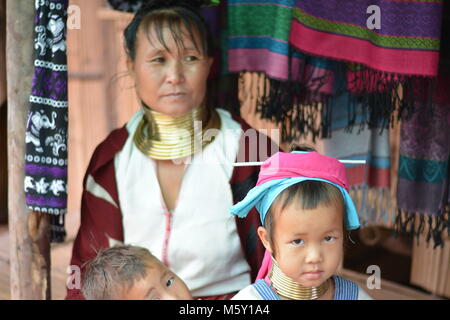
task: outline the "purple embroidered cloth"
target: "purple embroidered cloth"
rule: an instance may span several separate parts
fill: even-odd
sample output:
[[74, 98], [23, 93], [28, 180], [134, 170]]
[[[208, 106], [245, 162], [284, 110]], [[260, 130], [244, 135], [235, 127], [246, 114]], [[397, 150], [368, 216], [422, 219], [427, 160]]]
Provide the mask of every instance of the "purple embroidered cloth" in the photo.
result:
[[64, 215], [67, 209], [67, 144], [68, 110], [66, 40], [66, 28], [68, 0], [35, 1], [36, 10], [34, 24], [35, 38], [34, 42], [35, 52], [34, 66], [35, 66], [30, 97], [30, 106], [26, 129], [25, 181], [24, 187], [26, 202], [29, 209], [50, 214], [51, 220], [51, 242], [63, 242], [66, 234], [64, 226]]

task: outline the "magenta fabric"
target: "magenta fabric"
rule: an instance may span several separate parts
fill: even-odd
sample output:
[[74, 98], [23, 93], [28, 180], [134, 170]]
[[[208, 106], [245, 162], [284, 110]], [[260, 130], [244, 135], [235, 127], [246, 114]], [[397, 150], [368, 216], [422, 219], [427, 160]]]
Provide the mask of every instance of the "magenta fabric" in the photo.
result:
[[298, 152], [285, 153], [283, 152], [279, 152], [263, 162], [257, 183], [256, 185], [258, 186], [268, 181], [293, 177], [313, 177], [328, 180], [338, 185], [342, 186], [345, 190], [349, 191], [349, 185], [347, 179], [345, 166], [336, 159], [335, 158], [322, 155], [316, 152], [308, 152], [303, 154], [301, 158], [301, 166], [299, 162]]

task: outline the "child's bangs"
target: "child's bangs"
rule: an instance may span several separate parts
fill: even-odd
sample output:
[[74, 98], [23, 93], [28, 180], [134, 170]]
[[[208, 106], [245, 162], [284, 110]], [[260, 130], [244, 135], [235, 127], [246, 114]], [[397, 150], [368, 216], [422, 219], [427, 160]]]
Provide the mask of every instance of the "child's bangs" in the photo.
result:
[[292, 186], [283, 191], [279, 196], [276, 203], [281, 206], [281, 210], [284, 210], [289, 204], [295, 204], [296, 208], [300, 208], [304, 210], [314, 209], [320, 205], [344, 204], [344, 202], [342, 194], [338, 188], [328, 183], [317, 181], [306, 181]]
[[[163, 10], [145, 17], [142, 22], [141, 27], [145, 33], [148, 40], [152, 45], [155, 45], [152, 40], [151, 33], [155, 32], [158, 42], [170, 53], [164, 34], [164, 29], [168, 29], [176, 45], [179, 52], [187, 48], [185, 41], [186, 37], [189, 37], [198, 52], [202, 54], [206, 53], [205, 35], [201, 32], [201, 28], [193, 21], [187, 17], [182, 16], [178, 12], [171, 10]], [[197, 43], [199, 38], [202, 40], [202, 44]]]

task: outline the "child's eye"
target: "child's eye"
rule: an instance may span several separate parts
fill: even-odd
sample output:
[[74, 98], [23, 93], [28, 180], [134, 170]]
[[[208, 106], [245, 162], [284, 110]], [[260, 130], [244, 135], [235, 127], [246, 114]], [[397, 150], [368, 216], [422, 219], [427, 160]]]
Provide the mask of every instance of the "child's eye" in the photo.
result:
[[166, 60], [162, 57], [158, 57], [154, 58], [150, 61], [153, 62], [158, 63], [162, 63]]
[[334, 242], [336, 239], [337, 238], [330, 236], [328, 236], [324, 238], [325, 242]]
[[297, 240], [294, 240], [291, 242], [292, 244], [297, 246], [302, 245], [304, 244], [304, 240], [300, 239], [295, 239]]
[[169, 287], [173, 284], [175, 280], [174, 277], [172, 277], [168, 279], [166, 283], [166, 286]]

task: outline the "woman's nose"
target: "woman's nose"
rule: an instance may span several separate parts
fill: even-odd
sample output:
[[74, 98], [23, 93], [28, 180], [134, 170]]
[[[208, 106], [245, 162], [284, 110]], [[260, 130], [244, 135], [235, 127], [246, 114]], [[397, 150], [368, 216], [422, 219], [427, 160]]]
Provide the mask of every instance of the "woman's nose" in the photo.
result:
[[167, 81], [171, 84], [176, 84], [180, 83], [184, 81], [184, 74], [183, 67], [181, 62], [173, 62], [168, 66], [167, 75]]

